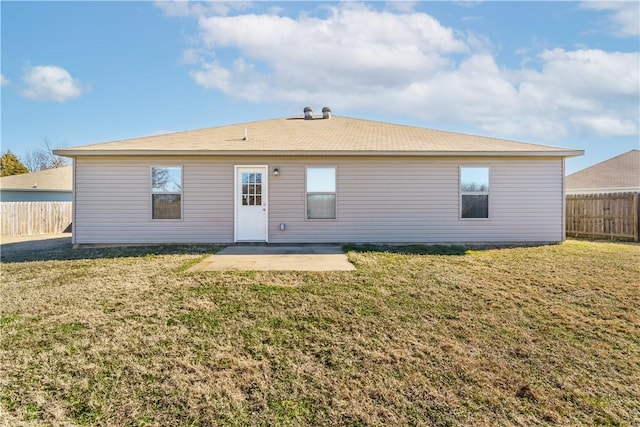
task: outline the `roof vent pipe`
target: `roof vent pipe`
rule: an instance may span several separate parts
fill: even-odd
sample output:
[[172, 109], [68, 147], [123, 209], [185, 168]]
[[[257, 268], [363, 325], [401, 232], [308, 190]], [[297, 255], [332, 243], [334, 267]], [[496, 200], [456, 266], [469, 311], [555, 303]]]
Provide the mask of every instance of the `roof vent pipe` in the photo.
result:
[[312, 107], [305, 107], [304, 110], [304, 118], [305, 120], [309, 120], [313, 119], [312, 115], [313, 111], [311, 108]]
[[323, 119], [330, 119], [331, 117], [332, 110], [328, 107], [324, 107], [322, 110], [323, 115]]

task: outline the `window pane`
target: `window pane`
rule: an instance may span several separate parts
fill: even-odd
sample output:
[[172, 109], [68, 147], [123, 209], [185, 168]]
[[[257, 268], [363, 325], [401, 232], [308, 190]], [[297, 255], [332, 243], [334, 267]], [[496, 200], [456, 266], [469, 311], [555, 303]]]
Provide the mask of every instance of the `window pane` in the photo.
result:
[[460, 173], [461, 190], [464, 192], [489, 192], [489, 168], [461, 168]]
[[181, 167], [152, 167], [152, 190], [154, 193], [181, 192], [182, 181], [181, 178]]
[[336, 179], [336, 172], [335, 168], [307, 168], [307, 192], [336, 192], [336, 187], [335, 183]]
[[330, 195], [308, 194], [307, 197], [307, 219], [335, 219], [336, 215], [335, 202], [336, 198], [335, 194]]
[[488, 195], [462, 195], [462, 218], [488, 218]]
[[151, 197], [153, 198], [152, 219], [181, 219], [181, 194], [155, 194]]

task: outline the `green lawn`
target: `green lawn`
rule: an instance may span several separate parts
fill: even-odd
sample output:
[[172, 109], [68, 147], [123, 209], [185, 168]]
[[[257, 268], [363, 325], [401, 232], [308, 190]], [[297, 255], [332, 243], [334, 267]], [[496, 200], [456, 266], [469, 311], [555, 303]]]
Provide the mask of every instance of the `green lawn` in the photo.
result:
[[539, 247], [474, 250], [453, 247], [349, 248], [348, 257], [358, 268], [353, 272], [313, 273], [279, 272], [231, 272], [185, 273], [185, 269], [214, 249], [209, 247], [61, 250], [2, 260], [1, 280], [0, 425], [147, 425], [170, 426], [238, 425], [584, 425], [639, 426], [640, 418], [640, 245], [570, 241], [563, 244]]

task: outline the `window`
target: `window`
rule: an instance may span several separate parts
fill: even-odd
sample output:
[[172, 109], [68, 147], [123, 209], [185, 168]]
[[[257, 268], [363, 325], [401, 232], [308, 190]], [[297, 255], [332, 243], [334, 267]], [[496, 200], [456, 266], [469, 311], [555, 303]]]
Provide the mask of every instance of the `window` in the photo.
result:
[[310, 167], [306, 169], [307, 211], [307, 219], [336, 219], [336, 167]]
[[182, 210], [181, 206], [182, 192], [182, 167], [151, 167], [152, 194], [152, 219], [181, 219]]
[[262, 205], [262, 173], [252, 173], [242, 172], [242, 206], [258, 206]]
[[489, 218], [489, 168], [485, 167], [480, 167], [472, 168], [462, 167], [460, 170], [460, 193], [461, 197], [460, 206], [461, 218]]

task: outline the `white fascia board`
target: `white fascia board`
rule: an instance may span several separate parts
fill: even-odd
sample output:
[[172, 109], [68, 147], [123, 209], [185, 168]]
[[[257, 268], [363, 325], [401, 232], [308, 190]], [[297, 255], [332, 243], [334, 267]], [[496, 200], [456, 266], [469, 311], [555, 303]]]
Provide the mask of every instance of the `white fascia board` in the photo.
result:
[[458, 156], [491, 157], [495, 156], [506, 157], [569, 157], [580, 156], [584, 154], [584, 150], [538, 151], [358, 151], [299, 150], [295, 151], [263, 150], [221, 150], [217, 151], [207, 150], [85, 150], [64, 149], [60, 150], [54, 150], [54, 154], [66, 157], [87, 156], [271, 156], [275, 157], [280, 156], [395, 156]]

